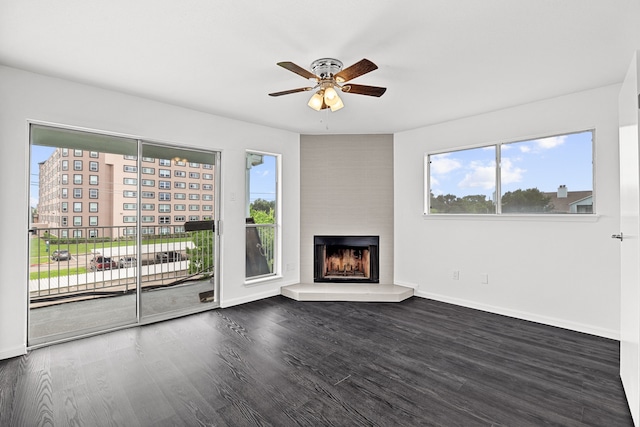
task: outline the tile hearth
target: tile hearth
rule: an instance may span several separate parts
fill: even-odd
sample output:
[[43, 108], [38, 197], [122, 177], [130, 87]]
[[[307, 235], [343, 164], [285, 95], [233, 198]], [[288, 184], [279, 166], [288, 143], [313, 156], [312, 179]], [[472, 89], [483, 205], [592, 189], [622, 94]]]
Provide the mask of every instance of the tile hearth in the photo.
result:
[[396, 285], [372, 284], [342, 283], [311, 283], [309, 284], [298, 284], [281, 287], [281, 291], [282, 295], [298, 301], [351, 301], [374, 302], [400, 302], [414, 295], [414, 290], [408, 287]]

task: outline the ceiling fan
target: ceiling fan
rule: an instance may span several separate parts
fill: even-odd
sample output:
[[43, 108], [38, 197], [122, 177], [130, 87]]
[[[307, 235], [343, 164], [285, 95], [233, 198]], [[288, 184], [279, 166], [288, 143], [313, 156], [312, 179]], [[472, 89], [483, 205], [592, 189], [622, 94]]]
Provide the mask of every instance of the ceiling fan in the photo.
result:
[[305, 87], [268, 94], [275, 97], [305, 91], [316, 91], [307, 104], [316, 111], [328, 108], [335, 112], [345, 106], [338, 95], [337, 91], [356, 94], [379, 97], [385, 93], [386, 88], [382, 87], [352, 84], [347, 82], [366, 73], [376, 70], [378, 67], [368, 59], [364, 59], [344, 69], [341, 61], [331, 58], [322, 58], [312, 62], [309, 71], [291, 62], [279, 62], [278, 65], [305, 78], [316, 81], [314, 86]]

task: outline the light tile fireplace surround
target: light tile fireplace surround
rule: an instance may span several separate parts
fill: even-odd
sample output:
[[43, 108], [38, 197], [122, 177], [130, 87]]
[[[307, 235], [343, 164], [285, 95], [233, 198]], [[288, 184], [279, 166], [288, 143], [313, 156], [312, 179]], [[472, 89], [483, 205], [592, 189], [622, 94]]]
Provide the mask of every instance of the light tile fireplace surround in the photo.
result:
[[[301, 135], [301, 207], [300, 284], [281, 288], [283, 295], [300, 300], [394, 301], [400, 301], [413, 295], [413, 289], [393, 284], [393, 135]], [[376, 236], [379, 240], [377, 282], [370, 280], [341, 280], [335, 274], [332, 280], [314, 281], [315, 269], [315, 236]], [[345, 265], [341, 264], [343, 274], [348, 274], [361, 261], [362, 253], [349, 254], [354, 260], [344, 273]]]

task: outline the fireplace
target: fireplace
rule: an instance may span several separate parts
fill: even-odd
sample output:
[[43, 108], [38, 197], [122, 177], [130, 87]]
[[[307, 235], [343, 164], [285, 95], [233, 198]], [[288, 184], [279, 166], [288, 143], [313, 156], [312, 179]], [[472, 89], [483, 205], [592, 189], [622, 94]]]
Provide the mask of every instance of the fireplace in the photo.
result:
[[364, 283], [379, 283], [379, 236], [314, 236], [314, 282]]

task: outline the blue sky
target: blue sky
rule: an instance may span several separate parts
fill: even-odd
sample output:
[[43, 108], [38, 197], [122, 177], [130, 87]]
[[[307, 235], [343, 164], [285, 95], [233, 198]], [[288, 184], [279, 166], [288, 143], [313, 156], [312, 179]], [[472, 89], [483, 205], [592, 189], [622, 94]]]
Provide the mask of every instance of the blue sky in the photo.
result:
[[51, 147], [32, 145], [31, 150], [30, 177], [30, 206], [34, 208], [37, 207], [38, 202], [39, 180], [39, 168], [38, 164], [48, 159], [55, 150], [55, 148]]
[[[502, 193], [519, 189], [537, 188], [543, 192], [556, 192], [559, 185], [566, 185], [569, 191], [584, 191], [593, 189], [592, 140], [591, 131], [505, 144], [501, 146], [502, 173], [501, 181]], [[495, 189], [495, 146], [444, 153], [431, 156], [430, 178], [432, 191], [436, 196], [442, 194], [453, 194], [459, 197], [482, 194], [492, 200]]]
[[252, 167], [250, 173], [250, 202], [260, 198], [268, 201], [275, 200], [276, 194], [276, 156], [264, 155], [262, 164]]

